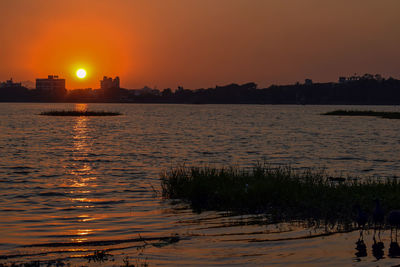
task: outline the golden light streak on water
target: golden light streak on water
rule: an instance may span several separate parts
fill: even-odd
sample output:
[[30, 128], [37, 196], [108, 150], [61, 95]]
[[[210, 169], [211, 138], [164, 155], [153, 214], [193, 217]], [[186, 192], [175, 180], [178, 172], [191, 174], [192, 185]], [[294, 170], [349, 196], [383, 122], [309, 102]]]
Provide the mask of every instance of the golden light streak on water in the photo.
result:
[[89, 216], [91, 215], [86, 214], [85, 215], [81, 215], [77, 217], [82, 218], [78, 221], [83, 222], [95, 220], [97, 219], [94, 217]]
[[[89, 162], [85, 162], [88, 160], [88, 154], [92, 152], [92, 147], [89, 134], [90, 130], [88, 124], [89, 120], [88, 117], [82, 116], [76, 117], [76, 122], [73, 128], [73, 161], [74, 159], [73, 168], [68, 172], [72, 175], [70, 179], [69, 186], [78, 189], [69, 192], [80, 196], [69, 198], [69, 202], [75, 203], [71, 206], [80, 208], [83, 210], [89, 210], [95, 206], [92, 205], [76, 205], [76, 203], [88, 203], [95, 202], [96, 199], [91, 198], [92, 189], [96, 187], [97, 175]], [[79, 225], [77, 225], [77, 229], [73, 230], [73, 235], [82, 237], [76, 238], [71, 238], [71, 241], [80, 243], [89, 240], [85, 236], [92, 234], [94, 230], [85, 228], [86, 223], [97, 219], [91, 216], [89, 212], [86, 212], [78, 216]], [[80, 111], [87, 111], [87, 104], [75, 104], [75, 110]], [[83, 194], [86, 197], [82, 197]]]
[[89, 105], [85, 104], [75, 104], [75, 110], [78, 111], [87, 111], [87, 106]]

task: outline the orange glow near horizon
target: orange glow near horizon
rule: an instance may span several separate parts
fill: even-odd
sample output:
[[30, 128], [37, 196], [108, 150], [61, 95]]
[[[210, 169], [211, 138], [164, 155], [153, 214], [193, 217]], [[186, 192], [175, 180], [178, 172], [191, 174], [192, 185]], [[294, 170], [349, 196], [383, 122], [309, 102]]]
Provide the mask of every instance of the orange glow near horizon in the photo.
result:
[[[336, 81], [339, 76], [368, 73], [379, 73], [386, 77], [399, 77], [400, 57], [398, 50], [400, 39], [398, 32], [400, 1], [389, 0], [384, 3], [372, 0], [364, 0], [361, 9], [358, 1], [317, 0], [297, 1], [257, 0], [248, 1], [244, 0], [172, 0], [131, 1], [125, 0], [104, 1], [92, 0], [22, 0], [18, 1], [0, 1], [0, 82], [12, 77], [16, 81], [23, 81], [55, 75], [66, 79], [66, 89], [87, 88], [100, 88], [99, 82], [104, 76], [121, 78], [121, 87], [131, 89], [155, 86], [159, 89], [183, 87], [192, 89], [237, 83], [254, 82], [261, 86], [293, 83], [309, 78], [317, 82]], [[79, 79], [75, 73], [78, 68], [84, 68], [88, 74], [87, 78]]]
[[[99, 88], [99, 82], [104, 75], [109, 76], [114, 76], [123, 75], [126, 71], [130, 69], [130, 53], [126, 43], [120, 39], [113, 37], [121, 35], [117, 27], [102, 23], [97, 20], [91, 22], [85, 21], [66, 20], [53, 24], [47, 25], [46, 29], [42, 31], [41, 35], [31, 46], [31, 55], [30, 68], [36, 73], [37, 77], [47, 77], [48, 74], [54, 74], [66, 79], [66, 85], [67, 89], [83, 88]], [[77, 69], [85, 69], [88, 75], [83, 79], [76, 75]], [[87, 27], [78, 27], [83, 24]]]

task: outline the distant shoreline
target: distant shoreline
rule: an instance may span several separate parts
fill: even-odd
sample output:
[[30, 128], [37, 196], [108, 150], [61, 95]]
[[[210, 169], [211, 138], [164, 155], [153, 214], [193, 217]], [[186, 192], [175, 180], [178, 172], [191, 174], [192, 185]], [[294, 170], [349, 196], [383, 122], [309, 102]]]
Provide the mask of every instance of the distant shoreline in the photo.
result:
[[354, 80], [350, 79], [327, 83], [313, 83], [309, 79], [303, 84], [298, 83], [291, 85], [273, 85], [267, 88], [258, 88], [256, 83], [232, 84], [205, 89], [187, 89], [180, 87], [174, 91], [169, 88], [163, 90], [147, 89], [138, 90], [118, 88], [99, 89], [95, 90], [90, 89], [62, 90], [52, 92], [37, 90], [30, 90], [24, 87], [10, 88], [0, 87], [0, 102], [22, 102], [45, 103], [138, 103], [161, 104], [268, 104], [277, 105], [281, 104], [288, 105], [400, 105], [400, 80], [392, 78], [385, 79], [367, 74]]

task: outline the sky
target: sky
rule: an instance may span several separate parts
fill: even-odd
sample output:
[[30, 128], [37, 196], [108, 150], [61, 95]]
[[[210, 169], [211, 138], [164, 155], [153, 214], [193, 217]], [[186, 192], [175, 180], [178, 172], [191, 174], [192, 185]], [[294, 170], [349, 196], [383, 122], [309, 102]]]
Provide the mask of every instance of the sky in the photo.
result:
[[[120, 76], [122, 87], [131, 89], [146, 86], [162, 89], [182, 86], [186, 88], [205, 88], [232, 83], [256, 82], [261, 87], [277, 84], [289, 84], [309, 78], [317, 82], [336, 81], [339, 76], [369, 73], [379, 73], [386, 77], [400, 77], [400, 1], [396, 0], [56, 0], [0, 0], [0, 82], [12, 77], [16, 81], [34, 80], [52, 74], [65, 78], [67, 89], [84, 88], [99, 88], [99, 82], [103, 76]], [[74, 73], [79, 68], [86, 68], [88, 76], [80, 81]]]

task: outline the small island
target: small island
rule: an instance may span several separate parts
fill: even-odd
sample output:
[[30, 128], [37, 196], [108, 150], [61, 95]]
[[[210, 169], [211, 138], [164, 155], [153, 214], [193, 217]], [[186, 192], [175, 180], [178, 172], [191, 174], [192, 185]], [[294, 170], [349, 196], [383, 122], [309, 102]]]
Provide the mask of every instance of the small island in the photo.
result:
[[81, 111], [71, 110], [70, 111], [66, 110], [61, 110], [63, 111], [48, 111], [40, 113], [39, 115], [50, 116], [115, 116], [122, 115], [121, 113], [117, 112], [97, 111], [89, 111], [85, 110]]
[[349, 110], [336, 110], [330, 112], [324, 113], [321, 115], [326, 115], [345, 116], [373, 116], [382, 118], [393, 119], [400, 119], [400, 112], [384, 112], [370, 111], [372, 110], [367, 111]]

